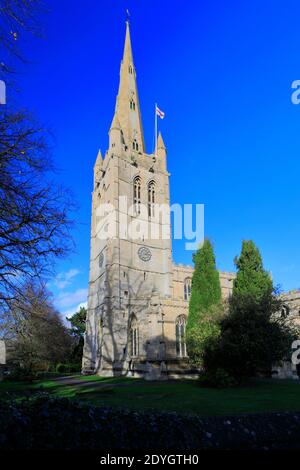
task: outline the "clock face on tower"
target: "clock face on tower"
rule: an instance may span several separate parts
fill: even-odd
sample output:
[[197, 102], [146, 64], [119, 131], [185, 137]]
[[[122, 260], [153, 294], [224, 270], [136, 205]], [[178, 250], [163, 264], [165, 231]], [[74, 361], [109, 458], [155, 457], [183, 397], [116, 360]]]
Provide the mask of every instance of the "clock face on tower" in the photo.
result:
[[152, 256], [152, 254], [149, 248], [147, 247], [140, 247], [138, 250], [138, 255], [141, 260], [146, 262], [150, 260]]

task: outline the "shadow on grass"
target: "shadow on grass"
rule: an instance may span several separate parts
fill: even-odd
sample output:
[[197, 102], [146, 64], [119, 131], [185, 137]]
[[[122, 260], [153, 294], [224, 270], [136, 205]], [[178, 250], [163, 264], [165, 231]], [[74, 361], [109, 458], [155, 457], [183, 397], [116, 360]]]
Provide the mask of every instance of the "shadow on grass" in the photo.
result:
[[37, 382], [33, 384], [9, 383], [0, 383], [0, 398], [16, 398], [20, 400], [37, 395], [41, 392], [47, 393], [51, 396], [73, 399], [97, 406], [108, 406], [135, 410], [174, 411], [184, 414], [195, 414], [204, 416], [215, 415], [227, 415], [287, 411], [300, 411], [299, 381], [287, 380], [270, 380], [264, 379], [252, 380], [248, 383], [236, 388], [220, 389], [202, 388], [197, 381], [182, 380], [169, 382], [146, 382], [140, 379], [122, 378], [93, 377], [88, 380], [84, 377], [75, 376], [73, 384], [63, 380]]

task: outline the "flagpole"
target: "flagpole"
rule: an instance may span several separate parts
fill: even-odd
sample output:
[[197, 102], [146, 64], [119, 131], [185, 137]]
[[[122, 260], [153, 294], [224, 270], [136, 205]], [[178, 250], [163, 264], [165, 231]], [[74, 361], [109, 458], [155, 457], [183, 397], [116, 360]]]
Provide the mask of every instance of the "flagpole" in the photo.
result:
[[155, 103], [155, 156], [157, 159], [157, 103]]

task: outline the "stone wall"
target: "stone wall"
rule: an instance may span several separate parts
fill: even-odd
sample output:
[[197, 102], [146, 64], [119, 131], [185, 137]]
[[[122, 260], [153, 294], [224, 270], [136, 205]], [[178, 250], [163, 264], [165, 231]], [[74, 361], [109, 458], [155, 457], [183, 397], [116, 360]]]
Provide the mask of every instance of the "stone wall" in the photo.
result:
[[[192, 278], [194, 270], [193, 266], [181, 264], [177, 264], [173, 263], [173, 283], [172, 300], [184, 300], [184, 283], [187, 279]], [[235, 277], [235, 273], [229, 272], [219, 272], [220, 277], [220, 281], [223, 299], [228, 299], [228, 298], [232, 291], [233, 285], [233, 281]]]
[[[292, 290], [282, 294], [281, 297], [285, 304], [279, 314], [288, 317], [291, 321], [295, 322], [300, 327], [300, 290]], [[274, 365], [272, 372], [272, 376], [275, 378], [285, 379], [287, 378], [294, 379], [298, 379], [300, 370], [297, 370], [297, 366], [290, 361], [285, 361], [278, 364]]]
[[0, 340], [0, 365], [5, 365], [6, 363], [6, 348], [4, 340]]
[[4, 340], [0, 340], [0, 382], [3, 378], [3, 376], [4, 368], [6, 364], [6, 348]]
[[286, 305], [288, 309], [286, 313], [295, 319], [295, 321], [300, 322], [300, 290], [292, 290], [288, 292], [283, 294], [282, 293], [282, 298], [286, 304]]

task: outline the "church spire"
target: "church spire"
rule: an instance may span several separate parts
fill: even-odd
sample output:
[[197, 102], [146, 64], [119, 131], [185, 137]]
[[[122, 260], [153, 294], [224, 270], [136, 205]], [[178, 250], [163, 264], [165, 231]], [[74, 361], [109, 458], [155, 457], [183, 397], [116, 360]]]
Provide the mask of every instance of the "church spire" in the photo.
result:
[[133, 58], [131, 42], [130, 31], [129, 21], [127, 19], [126, 24], [126, 30], [125, 41], [123, 57], [123, 61], [128, 60], [128, 62], [133, 64]]
[[145, 152], [144, 140], [139, 102], [137, 89], [135, 68], [134, 66], [132, 50], [130, 34], [129, 22], [126, 20], [126, 32], [123, 58], [121, 63], [119, 88], [116, 102], [115, 113], [113, 120], [113, 123], [117, 122], [119, 123], [123, 138], [126, 146], [131, 150]]

